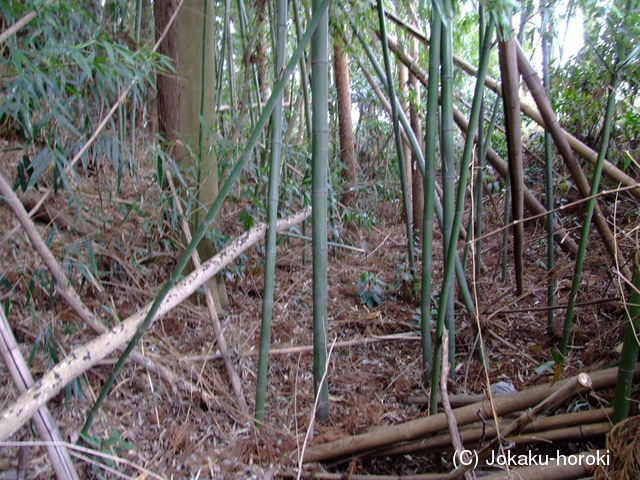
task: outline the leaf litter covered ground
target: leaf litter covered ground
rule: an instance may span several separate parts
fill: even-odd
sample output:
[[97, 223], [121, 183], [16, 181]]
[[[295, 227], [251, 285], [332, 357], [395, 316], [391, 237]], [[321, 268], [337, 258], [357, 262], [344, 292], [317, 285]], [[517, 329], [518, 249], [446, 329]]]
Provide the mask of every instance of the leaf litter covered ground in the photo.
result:
[[[185, 393], [131, 362], [124, 367], [92, 429], [111, 468], [130, 476], [172, 478], [271, 478], [285, 471], [296, 472], [298, 455], [305, 442], [316, 444], [367, 431], [372, 427], [395, 424], [426, 415], [409, 397], [426, 394], [421, 386], [421, 347], [418, 334], [419, 300], [411, 298], [411, 287], [401, 282], [406, 248], [399, 203], [361, 197], [362, 204], [375, 205], [377, 224], [368, 232], [363, 228], [342, 228], [344, 240], [362, 251], [331, 249], [329, 271], [329, 343], [337, 342], [330, 352], [328, 374], [331, 405], [329, 421], [309, 427], [313, 412], [312, 352], [312, 332], [311, 248], [304, 240], [288, 237], [279, 244], [272, 340], [265, 424], [257, 430], [238, 410], [214, 341], [215, 336], [205, 307], [188, 301], [155, 323], [142, 340], [143, 353], [216, 397], [207, 404], [201, 396]], [[169, 227], [162, 198], [149, 165], [140, 167], [135, 182], [125, 175], [119, 196], [114, 195], [115, 174], [105, 167], [80, 174], [76, 201], [61, 193], [50, 202], [56, 212], [64, 212], [95, 235], [88, 250], [87, 237], [60, 225], [41, 221], [36, 224], [58, 260], [70, 275], [85, 302], [106, 325], [114, 315], [122, 320], [148, 303], [169, 275], [179, 256], [180, 235]], [[501, 234], [483, 240], [483, 273], [472, 289], [482, 318], [490, 368], [489, 382], [508, 381], [518, 390], [549, 381], [551, 374], [535, 370], [551, 358], [550, 347], [558, 342], [546, 337], [546, 286], [544, 230], [540, 224], [526, 223], [525, 257], [527, 296], [516, 301], [512, 267], [508, 265], [506, 282], [500, 281]], [[6, 232], [18, 224], [4, 204], [0, 209], [2, 303], [10, 303], [9, 319], [25, 359], [33, 355], [31, 370], [36, 379], [67, 352], [95, 336], [53, 292], [49, 274], [21, 231], [9, 237]], [[221, 316], [224, 334], [240, 375], [246, 399], [253, 408], [260, 328], [263, 276], [261, 246], [251, 249], [225, 277], [232, 305]], [[622, 329], [620, 300], [578, 307], [572, 331], [570, 358], [564, 376], [605, 367], [617, 359]], [[115, 356], [104, 361], [48, 404], [66, 439], [75, 442], [89, 410], [115, 362]], [[483, 393], [488, 379], [473, 352], [473, 324], [458, 301], [456, 382], [450, 382], [449, 394]], [[610, 261], [594, 234], [578, 302], [619, 297], [619, 289], [608, 268]], [[334, 471], [353, 473], [410, 474], [436, 471], [433, 456], [408, 455], [327, 466]], [[386, 298], [380, 306], [370, 308], [360, 303], [357, 284], [364, 273], [374, 274]], [[573, 262], [557, 249], [557, 304], [566, 303], [573, 273]], [[221, 224], [223, 233], [233, 238], [242, 232], [237, 218], [247, 205], [237, 200], [227, 204]], [[29, 473], [33, 479], [53, 476], [43, 448], [30, 448]], [[0, 370], [0, 407], [7, 407], [17, 394], [4, 364]], [[19, 464], [17, 447], [0, 447], [0, 471], [10, 472]], [[95, 463], [78, 462], [82, 478], [118, 478]], [[441, 277], [441, 239], [436, 232], [434, 282], [436, 294]], [[625, 228], [637, 219], [622, 200], [618, 217]], [[497, 212], [489, 208], [485, 218], [485, 231], [498, 227]], [[32, 431], [22, 428], [11, 440], [38, 440]], [[1, 169], [13, 173], [16, 164], [6, 156]], [[573, 236], [578, 235], [579, 221], [565, 220]], [[633, 246], [630, 238], [618, 236], [623, 248]], [[302, 264], [302, 250], [306, 248], [307, 264]], [[559, 310], [557, 325], [565, 319]]]

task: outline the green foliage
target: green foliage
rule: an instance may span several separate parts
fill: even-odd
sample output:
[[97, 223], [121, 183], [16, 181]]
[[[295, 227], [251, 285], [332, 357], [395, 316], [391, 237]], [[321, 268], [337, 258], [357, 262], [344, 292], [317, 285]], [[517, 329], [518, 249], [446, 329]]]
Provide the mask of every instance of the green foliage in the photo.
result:
[[640, 47], [636, 44], [640, 34], [640, 7], [623, 12], [614, 2], [603, 3], [590, 0], [583, 3], [585, 22], [585, 46], [565, 67], [553, 73], [552, 96], [556, 101], [555, 107], [561, 122], [566, 129], [595, 150], [599, 149], [604, 115], [612, 72], [616, 71], [619, 78], [616, 109], [618, 114], [611, 136], [608, 159], [625, 170], [630, 164], [624, 151], [638, 149], [637, 140], [640, 136], [640, 115], [639, 102], [640, 84], [638, 80]]
[[[127, 108], [134, 102], [139, 102], [147, 85], [152, 85], [154, 69], [166, 71], [170, 68], [168, 60], [143, 47], [135, 45], [122, 29], [108, 29], [100, 20], [103, 15], [84, 5], [72, 3], [56, 3], [34, 0], [21, 4], [17, 2], [4, 2], [0, 11], [7, 24], [11, 24], [33, 8], [38, 12], [35, 19], [1, 45], [0, 75], [7, 81], [0, 97], [0, 127], [6, 136], [21, 144], [26, 152], [17, 175], [18, 185], [26, 191], [43, 178], [44, 173], [53, 170], [53, 179], [48, 179], [57, 187], [70, 188], [70, 179], [66, 170], [70, 160], [94, 132], [99, 122], [124, 89], [133, 83], [134, 87]], [[84, 168], [91, 162], [99, 165], [104, 156], [120, 174], [125, 166], [132, 171], [134, 166], [128, 147], [117, 134], [125, 117], [112, 120], [91, 150], [82, 156], [81, 161]]]
[[80, 435], [81, 440], [97, 451], [106, 454], [99, 456], [94, 456], [94, 461], [91, 465], [92, 476], [99, 479], [110, 478], [104, 475], [105, 467], [112, 471], [118, 466], [111, 456], [121, 454], [134, 448], [133, 444], [123, 438], [118, 430], [114, 428], [106, 439], [95, 436], [91, 436], [81, 432]]
[[361, 276], [357, 286], [356, 296], [358, 297], [361, 304], [365, 305], [369, 308], [372, 308], [380, 306], [386, 298], [383, 288], [386, 286], [385, 282], [379, 280], [375, 274], [370, 272], [364, 272]]

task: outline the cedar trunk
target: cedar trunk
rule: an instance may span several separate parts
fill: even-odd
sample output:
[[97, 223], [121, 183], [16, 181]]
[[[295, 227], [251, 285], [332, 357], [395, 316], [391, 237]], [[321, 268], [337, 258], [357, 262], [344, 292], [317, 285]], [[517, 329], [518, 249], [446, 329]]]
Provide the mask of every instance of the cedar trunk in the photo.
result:
[[356, 180], [357, 168], [352, 119], [352, 108], [348, 57], [344, 49], [344, 41], [338, 32], [334, 38], [334, 77], [337, 94], [340, 148], [340, 160], [343, 166], [342, 171], [342, 177], [345, 183], [341, 202], [350, 207], [354, 207], [356, 198]]

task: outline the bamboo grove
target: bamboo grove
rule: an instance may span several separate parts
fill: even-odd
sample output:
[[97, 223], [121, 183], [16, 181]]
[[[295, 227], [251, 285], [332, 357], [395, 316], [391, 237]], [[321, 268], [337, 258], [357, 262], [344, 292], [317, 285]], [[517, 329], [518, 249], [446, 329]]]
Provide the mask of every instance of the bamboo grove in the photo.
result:
[[[598, 113], [596, 150], [563, 129], [562, 121], [573, 118], [559, 109], [553, 77], [563, 69], [554, 57], [560, 2], [405, 2], [333, 2], [329, 0], [195, 1], [168, 1], [164, 28], [145, 31], [143, 19], [152, 21], [151, 2], [107, 2], [103, 12], [116, 32], [119, 21], [134, 47], [120, 46], [113, 31], [66, 53], [66, 61], [96, 83], [91, 89], [50, 77], [54, 70], [19, 51], [21, 31], [28, 28], [36, 49], [50, 48], [46, 37], [50, 23], [66, 14], [43, 2], [31, 2], [23, 9], [3, 7], [4, 29], [0, 42], [8, 51], [1, 69], [24, 82], [12, 94], [3, 83], [1, 118], [35, 149], [46, 135], [46, 147], [16, 172], [2, 172], [2, 198], [15, 212], [10, 184], [27, 192], [52, 170], [54, 187], [72, 191], [77, 162], [85, 165], [107, 152], [120, 175], [135, 171], [135, 141], [139, 116], [156, 92], [160, 135], [146, 146], [157, 158], [158, 180], [168, 191], [174, 177], [183, 189], [185, 212], [179, 211], [187, 246], [150, 306], [127, 329], [120, 355], [83, 427], [85, 437], [126, 360], [139, 360], [140, 340], [183, 282], [192, 259], [197, 274], [202, 244], [216, 237], [220, 211], [230, 196], [251, 199], [245, 230], [264, 219], [264, 283], [254, 412], [250, 412], [230, 356], [225, 364], [239, 409], [260, 427], [269, 411], [269, 368], [277, 254], [284, 219], [311, 206], [310, 226], [305, 219], [297, 235], [311, 245], [313, 316], [305, 321], [313, 325], [315, 412], [318, 421], [330, 418], [331, 355], [328, 266], [333, 246], [346, 246], [335, 227], [373, 214], [358, 199], [363, 156], [355, 154], [363, 122], [383, 122], [389, 146], [383, 149], [393, 166], [386, 173], [400, 187], [393, 190], [407, 245], [402, 267], [410, 297], [419, 299], [420, 363], [424, 388], [430, 392], [431, 414], [437, 414], [442, 362], [456, 380], [456, 329], [462, 316], [468, 318], [474, 333], [477, 359], [490, 370], [491, 354], [485, 347], [483, 328], [491, 319], [477, 307], [477, 281], [485, 274], [483, 242], [492, 235], [504, 235], [498, 261], [505, 281], [507, 269], [513, 269], [514, 284], [505, 286], [506, 296], [526, 306], [528, 291], [526, 268], [545, 269], [547, 344], [549, 364], [557, 379], [572, 360], [570, 345], [589, 247], [599, 240], [609, 256], [611, 275], [624, 304], [624, 335], [612, 417], [618, 422], [627, 418], [638, 346], [640, 271], [637, 237], [632, 248], [621, 248], [613, 214], [602, 206], [602, 199], [623, 195], [629, 202], [640, 202], [637, 154], [610, 148], [621, 136], [623, 107], [629, 130], [640, 136], [637, 75], [639, 6], [631, 0], [622, 5], [609, 5], [600, 30], [602, 44], [586, 45], [602, 58], [599, 75], [602, 111]], [[183, 111], [164, 92], [189, 64], [181, 66], [161, 44], [183, 9], [196, 12], [201, 19], [190, 41], [201, 46], [187, 62], [200, 65], [190, 78], [193, 95], [196, 134], [187, 140], [161, 111]], [[554, 253], [560, 248], [571, 257], [573, 273], [567, 304], [558, 308]], [[526, 260], [527, 227], [538, 223], [545, 231], [546, 258]], [[542, 173], [530, 174], [524, 165], [529, 141], [535, 134], [543, 137]], [[222, 303], [210, 274], [202, 280], [212, 317], [217, 318], [215, 303]], [[489, 198], [500, 203], [500, 230], [485, 225]], [[575, 203], [565, 203], [557, 186], [560, 175], [581, 197]], [[215, 178], [215, 195], [205, 201], [204, 178]], [[72, 95], [85, 96], [74, 112], [63, 110]], [[48, 111], [35, 125], [27, 118], [37, 106]], [[355, 121], [351, 113], [371, 105], [372, 115]], [[218, 321], [216, 332], [223, 355], [228, 349]], [[435, 258], [437, 231], [442, 239], [441, 258]], [[532, 58], [538, 48], [542, 52], [541, 72]], [[110, 115], [98, 124], [92, 107]], [[98, 334], [106, 334], [101, 323], [88, 315]], [[53, 98], [45, 106], [37, 91]], [[194, 160], [188, 167], [178, 161], [180, 156]], [[68, 460], [61, 456], [61, 471], [69, 469]], [[108, 141], [100, 135], [105, 128], [112, 130]], [[3, 421], [11, 415], [7, 408], [0, 416]], [[32, 404], [38, 410], [45, 398]]]

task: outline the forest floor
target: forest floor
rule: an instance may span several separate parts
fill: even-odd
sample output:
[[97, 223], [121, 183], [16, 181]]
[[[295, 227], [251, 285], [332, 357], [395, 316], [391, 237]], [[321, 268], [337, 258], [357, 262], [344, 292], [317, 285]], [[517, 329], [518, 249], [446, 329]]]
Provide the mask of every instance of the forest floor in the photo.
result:
[[[215, 335], [206, 308], [189, 300], [156, 322], [144, 336], [141, 347], [146, 354], [216, 398], [208, 405], [132, 363], [125, 365], [91, 430], [103, 443], [102, 452], [130, 462], [78, 463], [82, 478], [119, 478], [104, 469], [105, 465], [133, 478], [278, 478], [284, 471], [297, 472], [299, 454], [305, 443], [313, 445], [427, 415], [421, 407], [408, 399], [423, 394], [418, 300], [410, 296], [411, 288], [402, 281], [406, 255], [406, 239], [399, 204], [373, 197], [373, 189], [366, 189], [359, 200], [377, 220], [370, 229], [341, 226], [342, 242], [361, 250], [330, 249], [328, 323], [328, 343], [339, 342], [329, 351], [330, 420], [316, 423], [309, 433], [314, 401], [311, 348], [312, 342], [312, 300], [311, 245], [297, 238], [283, 236], [277, 251], [276, 286], [265, 422], [259, 429], [240, 413], [214, 342]], [[70, 203], [68, 194], [57, 194], [49, 204], [96, 234], [88, 249], [87, 237], [73, 228], [38, 221], [39, 230], [88, 305], [106, 324], [113, 313], [122, 320], [151, 301], [181, 255], [179, 234], [167, 228], [166, 193], [159, 191], [150, 165], [139, 167], [136, 182], [125, 174], [119, 195], [114, 195], [115, 175], [107, 165], [79, 175], [76, 200]], [[518, 391], [550, 381], [554, 372], [536, 370], [551, 359], [550, 348], [560, 340], [547, 338], [545, 230], [540, 223], [525, 223], [525, 296], [516, 298], [512, 260], [501, 280], [501, 233], [486, 237], [482, 244], [483, 274], [470, 284], [480, 315], [490, 371], [483, 369], [474, 352], [474, 321], [456, 299], [456, 380], [449, 383], [449, 394], [484, 393], [488, 382], [508, 381]], [[32, 357], [31, 370], [36, 380], [70, 350], [94, 337], [60, 298], [49, 295], [54, 291], [48, 273], [20, 228], [10, 237], [6, 232], [19, 224], [4, 204], [0, 208], [0, 297], [25, 359]], [[578, 301], [589, 304], [577, 308], [573, 325], [565, 377], [606, 367], [617, 359], [616, 347], [621, 343], [623, 311], [609, 258], [594, 233]], [[254, 402], [262, 304], [263, 258], [261, 245], [252, 248], [224, 275], [231, 304], [219, 318], [251, 410]], [[87, 414], [117, 358], [113, 355], [80, 377], [79, 383], [47, 404], [67, 440], [75, 441]], [[323, 466], [331, 471], [403, 475], [436, 471], [434, 455], [406, 455]], [[573, 275], [573, 260], [556, 248], [556, 304], [566, 304]], [[357, 295], [362, 274], [373, 273], [385, 296], [381, 305], [367, 309]], [[243, 232], [239, 216], [247, 205], [233, 199], [224, 209], [220, 230], [232, 239]], [[30, 448], [29, 478], [52, 478], [52, 471], [43, 447]], [[0, 364], [0, 408], [5, 409], [18, 394], [5, 366]], [[7, 472], [18, 465], [18, 448], [4, 446], [0, 448], [0, 472]], [[485, 201], [484, 231], [496, 230], [501, 224], [487, 194]], [[434, 282], [438, 292], [442, 269], [441, 236], [436, 232]], [[579, 236], [579, 223], [566, 216], [578, 214], [579, 208], [562, 214], [573, 238]], [[34, 432], [23, 427], [11, 440], [38, 440]], [[624, 200], [619, 201], [619, 223], [638, 221], [623, 211]], [[1, 171], [15, 172], [15, 159], [3, 159]], [[557, 310], [557, 330], [564, 320], [564, 310]], [[501, 209], [502, 195], [496, 195], [495, 202]], [[594, 438], [594, 445], [602, 445], [603, 438]], [[612, 395], [604, 392], [603, 403]]]

